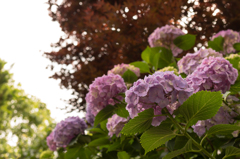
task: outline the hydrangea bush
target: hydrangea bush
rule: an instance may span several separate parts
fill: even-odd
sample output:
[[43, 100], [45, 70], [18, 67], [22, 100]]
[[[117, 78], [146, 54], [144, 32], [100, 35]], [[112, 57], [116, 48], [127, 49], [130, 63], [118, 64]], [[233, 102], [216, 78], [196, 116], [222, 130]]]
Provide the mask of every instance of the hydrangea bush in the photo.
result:
[[239, 33], [231, 30], [222, 31], [214, 35], [211, 41], [208, 42], [208, 49], [203, 48], [193, 53], [188, 53], [182, 57], [181, 53], [184, 51], [188, 52], [195, 44], [195, 35], [185, 34], [179, 29], [173, 26], [167, 25], [161, 28], [157, 28], [148, 38], [150, 47], [149, 47], [141, 53], [142, 61], [138, 61], [128, 64], [120, 64], [109, 70], [107, 75], [96, 78], [89, 87], [89, 92], [86, 96], [86, 114], [84, 118], [74, 117], [69, 117], [57, 124], [55, 129], [50, 133], [46, 140], [50, 150], [55, 152], [53, 156], [58, 159], [150, 159], [205, 158], [218, 159], [233, 158], [240, 158], [240, 137], [239, 133], [240, 127], [240, 83], [239, 76], [240, 56], [237, 51], [240, 51]]

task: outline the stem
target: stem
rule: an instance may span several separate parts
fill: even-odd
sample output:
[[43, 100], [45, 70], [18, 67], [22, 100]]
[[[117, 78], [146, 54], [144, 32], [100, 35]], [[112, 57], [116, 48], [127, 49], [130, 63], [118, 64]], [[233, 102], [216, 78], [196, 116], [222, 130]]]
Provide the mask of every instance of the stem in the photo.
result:
[[207, 136], [206, 134], [202, 139], [200, 143], [201, 147], [203, 143], [203, 141]]
[[172, 116], [165, 107], [164, 110], [168, 116], [171, 120], [179, 129], [187, 138], [192, 140], [193, 144], [200, 149], [201, 153], [202, 152], [210, 158], [212, 159], [216, 159], [207, 151], [197, 142], [182, 128]]

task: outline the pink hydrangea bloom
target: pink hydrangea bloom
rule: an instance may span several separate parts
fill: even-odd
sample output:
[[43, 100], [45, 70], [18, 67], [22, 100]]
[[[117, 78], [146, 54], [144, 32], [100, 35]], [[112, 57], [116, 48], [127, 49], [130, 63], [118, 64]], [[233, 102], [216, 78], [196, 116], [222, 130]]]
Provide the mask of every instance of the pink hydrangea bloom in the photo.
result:
[[47, 144], [49, 148], [51, 151], [55, 151], [57, 147], [56, 145], [56, 141], [55, 143], [53, 136], [53, 132], [51, 132], [49, 136], [46, 138], [47, 142]]
[[115, 114], [110, 118], [108, 118], [107, 127], [108, 131], [109, 131], [108, 135], [111, 137], [115, 134], [117, 137], [121, 135], [119, 134], [122, 129], [124, 126], [124, 124], [128, 122], [128, 119], [121, 117], [116, 114]]
[[132, 65], [128, 64], [122, 64], [124, 63], [116, 65], [115, 64], [114, 68], [108, 71], [108, 75], [111, 74], [119, 74], [121, 77], [128, 69], [135, 73], [138, 78], [140, 75], [140, 69]]
[[183, 50], [177, 47], [173, 42], [174, 39], [179, 36], [184, 34], [182, 30], [174, 26], [170, 25], [167, 25], [160, 28], [155, 29], [154, 31], [148, 38], [149, 45], [152, 47], [164, 47], [168, 49], [172, 50], [173, 56], [175, 56], [175, 58], [178, 54], [182, 53]]

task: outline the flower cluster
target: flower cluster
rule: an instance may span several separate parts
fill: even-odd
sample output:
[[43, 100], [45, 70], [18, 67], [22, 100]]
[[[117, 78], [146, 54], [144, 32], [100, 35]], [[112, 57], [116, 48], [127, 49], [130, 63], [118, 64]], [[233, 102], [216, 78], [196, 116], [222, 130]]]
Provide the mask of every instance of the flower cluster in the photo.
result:
[[163, 72], [168, 71], [173, 71], [175, 75], [178, 75], [178, 70], [172, 66], [168, 66], [166, 67], [165, 67], [157, 71]]
[[212, 36], [211, 40], [213, 40], [218, 37], [221, 36], [224, 38], [223, 49], [222, 53], [224, 54], [228, 54], [233, 53], [236, 51], [233, 47], [233, 46], [235, 43], [239, 43], [240, 41], [240, 34], [237, 32], [229, 29], [227, 30], [218, 32], [218, 33], [213, 36]]
[[108, 75], [111, 74], [118, 74], [122, 76], [128, 69], [135, 73], [138, 78], [140, 75], [140, 69], [132, 65], [128, 64], [122, 64], [124, 63], [116, 65], [115, 64], [114, 68], [108, 71]]
[[232, 66], [227, 60], [221, 57], [208, 57], [210, 58], [205, 58], [202, 62], [197, 68], [191, 75], [187, 76], [186, 81], [194, 88], [194, 92], [197, 92], [202, 90], [215, 91], [222, 91], [222, 93], [224, 93], [228, 90], [230, 89], [230, 85], [235, 83], [236, 80], [238, 76], [238, 71], [234, 68]]
[[237, 115], [237, 113], [236, 113], [227, 106], [221, 106], [219, 110], [215, 116], [210, 119], [205, 120], [201, 120], [197, 122], [194, 126], [192, 126], [195, 133], [197, 133], [198, 136], [201, 136], [205, 134], [207, 128], [208, 131], [212, 126], [220, 124], [230, 124], [234, 123], [234, 117], [238, 116]]
[[93, 126], [95, 118], [95, 117], [92, 113], [90, 108], [88, 107], [90, 106], [86, 106], [86, 116], [85, 116], [88, 123], [92, 126]]
[[222, 57], [222, 54], [219, 53], [215, 51], [210, 48], [208, 49], [201, 49], [198, 51], [194, 53], [189, 53], [180, 60], [178, 62], [179, 73], [184, 73], [188, 75], [190, 74], [202, 63], [203, 59], [207, 58], [208, 57]]
[[182, 53], [183, 50], [182, 50], [176, 46], [173, 42], [174, 39], [179, 36], [184, 34], [182, 30], [176, 27], [170, 25], [166, 25], [166, 26], [159, 28], [155, 29], [154, 31], [148, 38], [149, 45], [152, 47], [158, 47], [158, 46], [167, 48], [172, 50], [173, 56], [175, 56], [175, 58], [178, 54]]
[[108, 120], [107, 125], [106, 125], [109, 132], [108, 135], [111, 137], [115, 134], [117, 137], [120, 136], [120, 132], [124, 126], [124, 124], [128, 122], [128, 119], [121, 117], [116, 114], [115, 114], [110, 118], [108, 118]]
[[[154, 115], [162, 115], [162, 109], [166, 107], [171, 114], [181, 104], [193, 93], [193, 89], [189, 86], [185, 80], [179, 76], [176, 76], [173, 72], [167, 71], [165, 72], [157, 72], [152, 75], [146, 76], [144, 80], [140, 79], [133, 84], [133, 85], [126, 93], [125, 101], [128, 103], [126, 108], [129, 112], [131, 119], [138, 115], [138, 113], [150, 108], [154, 108]], [[164, 116], [153, 117], [152, 126], [158, 126], [162, 121], [167, 118]]]
[[96, 116], [98, 112], [104, 108], [109, 104], [110, 104], [114, 105], [115, 103], [113, 99], [113, 97], [117, 98], [120, 100], [123, 98], [117, 94], [122, 93], [126, 91], [126, 89], [127, 89], [123, 79], [120, 75], [110, 74], [109, 75], [105, 75], [101, 77], [96, 78], [92, 84], [91, 83], [90, 88], [88, 93], [86, 96], [86, 101], [88, 104], [89, 109], [91, 109], [91, 113], [95, 116]]
[[51, 134], [47, 137], [47, 143], [49, 147], [52, 151], [56, 150], [56, 147], [66, 147], [71, 141], [74, 138], [78, 135], [80, 134], [84, 134], [84, 130], [88, 127], [87, 126], [84, 120], [79, 118], [80, 117], [69, 117], [57, 124], [55, 128]]

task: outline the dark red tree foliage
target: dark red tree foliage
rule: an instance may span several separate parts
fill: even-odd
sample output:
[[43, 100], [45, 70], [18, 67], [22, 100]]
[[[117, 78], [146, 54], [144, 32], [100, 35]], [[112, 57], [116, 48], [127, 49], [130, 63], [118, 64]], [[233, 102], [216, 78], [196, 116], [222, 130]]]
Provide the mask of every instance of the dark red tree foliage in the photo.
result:
[[[229, 28], [240, 31], [240, 28], [240, 13], [239, 14], [240, 4], [239, 0], [176, 0], [97, 0], [65, 0], [59, 5], [56, 0], [49, 0], [49, 13], [53, 21], [58, 21], [62, 30], [67, 35], [60, 38], [58, 43], [51, 45], [56, 51], [44, 53], [46, 57], [60, 65], [71, 65], [73, 69], [69, 69], [62, 67], [60, 71], [55, 73], [52, 78], [61, 80], [61, 86], [73, 90], [73, 95], [77, 96], [69, 100], [69, 104], [72, 105], [72, 110], [78, 109], [79, 110], [84, 109], [85, 101], [85, 96], [88, 91], [88, 87], [96, 77], [106, 74], [109, 69], [112, 69], [115, 64], [124, 63], [129, 63], [134, 61], [141, 60], [141, 52], [145, 49], [148, 44], [147, 39], [150, 34], [158, 27], [168, 24], [172, 24], [185, 29], [190, 33], [199, 35], [197, 41], [202, 42], [206, 41], [216, 32]], [[181, 19], [185, 17], [186, 26], [181, 25]], [[53, 6], [57, 6], [57, 11], [52, 11]], [[197, 46], [200, 47], [199, 43]]]

